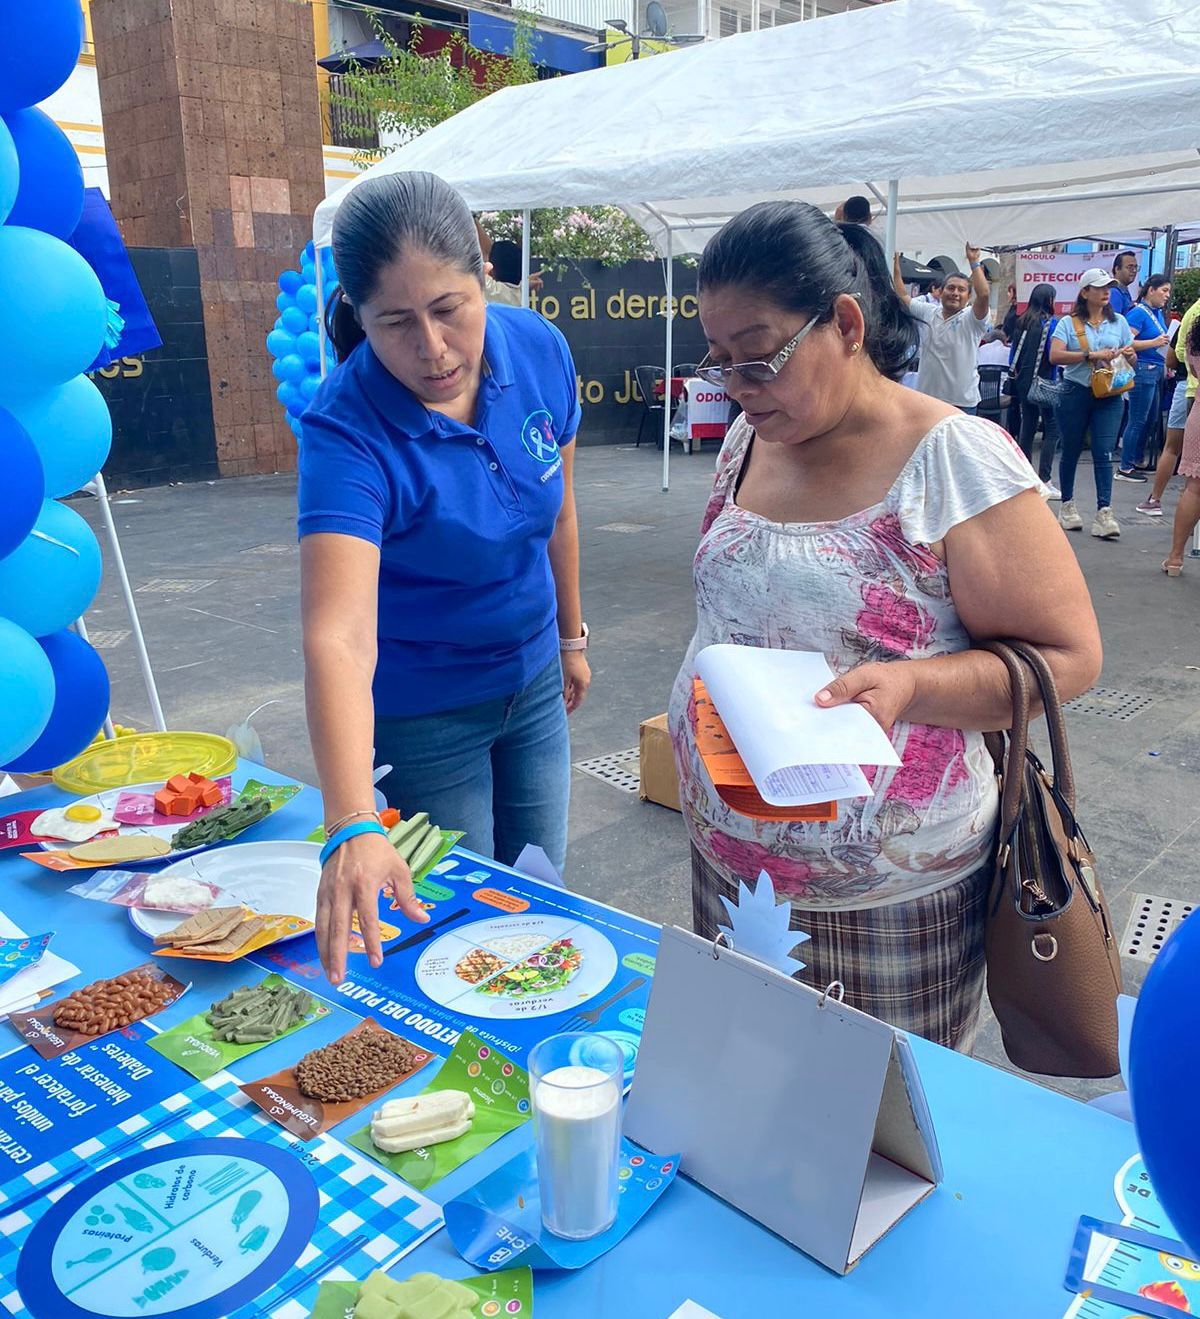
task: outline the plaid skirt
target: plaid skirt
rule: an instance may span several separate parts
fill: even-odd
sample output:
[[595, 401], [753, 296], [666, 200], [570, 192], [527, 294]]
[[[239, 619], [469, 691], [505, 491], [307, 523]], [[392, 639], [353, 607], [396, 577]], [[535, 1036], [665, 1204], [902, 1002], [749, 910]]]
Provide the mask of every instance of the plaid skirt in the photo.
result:
[[[990, 866], [920, 899], [878, 907], [826, 911], [793, 907], [790, 927], [811, 935], [793, 954], [807, 965], [795, 978], [820, 990], [838, 980], [845, 988], [843, 1002], [906, 1031], [969, 1055], [974, 1045], [984, 985], [984, 935]], [[738, 885], [709, 863], [693, 845], [691, 851], [694, 931], [703, 938], [716, 938], [719, 924], [729, 924], [720, 895], [736, 901]]]

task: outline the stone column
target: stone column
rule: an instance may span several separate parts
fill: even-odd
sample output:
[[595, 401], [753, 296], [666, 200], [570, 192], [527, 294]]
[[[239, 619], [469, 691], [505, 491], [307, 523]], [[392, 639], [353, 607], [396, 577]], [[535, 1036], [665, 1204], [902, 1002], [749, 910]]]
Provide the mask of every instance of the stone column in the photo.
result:
[[93, 0], [91, 8], [113, 211], [129, 246], [194, 247], [198, 253], [218, 461], [223, 476], [294, 469], [296, 443], [282, 416], [264, 340], [276, 317], [276, 280], [311, 236], [312, 213], [324, 194], [321, 126], [311, 11], [305, 0]]

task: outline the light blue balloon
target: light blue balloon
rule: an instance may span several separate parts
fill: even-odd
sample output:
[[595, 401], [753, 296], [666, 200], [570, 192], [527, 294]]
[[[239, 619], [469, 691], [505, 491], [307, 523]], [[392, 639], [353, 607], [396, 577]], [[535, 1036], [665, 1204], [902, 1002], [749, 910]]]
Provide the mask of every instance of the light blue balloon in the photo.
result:
[[295, 305], [295, 300], [292, 294], [281, 292], [276, 296], [276, 304], [277, 308], [281, 313]]
[[288, 378], [287, 373], [283, 370], [281, 359], [273, 359], [271, 367], [273, 376], [276, 380], [281, 382]]
[[309, 319], [308, 324], [308, 328], [310, 331], [319, 335], [321, 326], [320, 323], [320, 318], [316, 315], [312, 315]]
[[287, 421], [290, 428], [295, 437], [299, 440], [302, 436], [302, 423], [300, 418], [288, 414]]
[[104, 342], [108, 305], [99, 280], [84, 258], [61, 240], [33, 229], [7, 224], [0, 228], [0, 359], [5, 365], [0, 377], [0, 395], [10, 397], [60, 385], [85, 371], [93, 362]]
[[299, 388], [306, 402], [311, 402], [315, 396], [321, 384], [321, 378], [315, 374], [308, 374], [299, 381]]
[[81, 488], [100, 471], [110, 452], [112, 440], [112, 419], [103, 395], [87, 376], [80, 375], [60, 386], [28, 396], [14, 397], [9, 403], [9, 409], [21, 422], [32, 439], [40, 455], [45, 475], [46, 498], [61, 498]]
[[314, 315], [317, 311], [318, 304], [316, 287], [312, 284], [305, 284], [300, 287], [295, 295], [295, 305], [302, 311], [308, 315]]
[[296, 338], [296, 350], [305, 362], [310, 366], [319, 367], [320, 359], [320, 341], [316, 332], [307, 331]]
[[282, 327], [287, 333], [297, 336], [305, 332], [308, 328], [308, 315], [297, 306], [293, 306], [283, 310], [281, 317]]
[[276, 395], [278, 400], [282, 406], [294, 415], [298, 415], [293, 410], [295, 405], [302, 402], [302, 396], [297, 385], [290, 381], [286, 381], [277, 386]]
[[279, 379], [300, 383], [308, 373], [309, 369], [305, 362], [297, 353], [293, 352], [285, 356], [278, 361], [282, 373]]
[[278, 280], [278, 285], [284, 294], [292, 298], [303, 283], [300, 272], [288, 269], [281, 273]]
[[16, 148], [9, 131], [2, 121], [0, 121], [0, 225], [6, 221], [13, 208], [19, 187], [19, 163]]
[[50, 661], [41, 647], [30, 634], [10, 620], [0, 617], [0, 655], [4, 656], [0, 669], [0, 764], [6, 763], [22, 754], [37, 741], [49, 721], [55, 702], [55, 681]]
[[268, 334], [266, 341], [267, 348], [273, 357], [281, 359], [297, 351], [297, 342], [294, 336], [281, 328], [276, 328]]
[[36, 638], [64, 629], [84, 614], [94, 598], [100, 583], [102, 568], [100, 549], [89, 526], [79, 514], [62, 503], [47, 499], [30, 535], [9, 555], [0, 561], [0, 617], [9, 619]]

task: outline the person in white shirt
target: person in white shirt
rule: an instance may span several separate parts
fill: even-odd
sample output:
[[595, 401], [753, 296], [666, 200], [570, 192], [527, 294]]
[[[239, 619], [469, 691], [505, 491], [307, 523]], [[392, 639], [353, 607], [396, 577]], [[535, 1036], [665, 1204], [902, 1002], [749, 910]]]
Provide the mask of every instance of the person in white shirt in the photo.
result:
[[922, 339], [917, 389], [974, 415], [980, 399], [977, 365], [979, 340], [991, 329], [989, 314], [990, 291], [980, 258], [980, 249], [968, 244], [965, 250], [970, 269], [970, 277], [955, 273], [945, 276], [939, 307], [912, 299], [901, 278], [898, 254], [895, 260], [893, 276], [896, 291], [911, 313], [927, 327]]

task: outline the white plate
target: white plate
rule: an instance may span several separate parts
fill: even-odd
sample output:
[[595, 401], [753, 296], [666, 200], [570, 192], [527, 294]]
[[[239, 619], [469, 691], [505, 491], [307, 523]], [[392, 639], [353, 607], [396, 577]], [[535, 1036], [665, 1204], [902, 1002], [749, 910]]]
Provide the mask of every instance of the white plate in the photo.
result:
[[[119, 800], [123, 795], [131, 793], [152, 795], [163, 787], [161, 782], [122, 786], [89, 796], [77, 799], [69, 805], [93, 805], [112, 815]], [[122, 836], [144, 835], [163, 839], [169, 843], [173, 836], [192, 820], [181, 817], [178, 824], [167, 826], [146, 826], [118, 824], [118, 833]], [[198, 847], [189, 849], [174, 850], [162, 856], [124, 864], [141, 866], [159, 864], [168, 859], [186, 857], [205, 849]], [[81, 844], [49, 839], [38, 839], [42, 850], [67, 852]]]
[[[230, 845], [181, 860], [163, 869], [158, 875], [185, 878], [212, 884], [231, 899], [261, 914], [293, 915], [314, 922], [321, 868], [319, 859], [321, 844], [282, 840]], [[185, 918], [178, 913], [130, 908], [130, 920], [140, 932], [152, 938], [174, 928]], [[222, 905], [222, 897], [217, 898], [215, 905]]]
[[[414, 969], [417, 985], [427, 998], [461, 1015], [495, 1019], [517, 1019], [543, 1016], [579, 1008], [608, 987], [617, 972], [618, 958], [612, 943], [595, 928], [569, 916], [529, 913], [522, 915], [499, 917], [452, 928], [432, 942], [421, 954]], [[488, 953], [506, 967], [564, 937], [583, 955], [579, 968], [564, 985], [544, 994], [518, 997], [482, 992], [479, 987], [499, 974], [500, 966], [476, 985], [462, 979], [456, 969], [463, 958], [473, 951]]]

